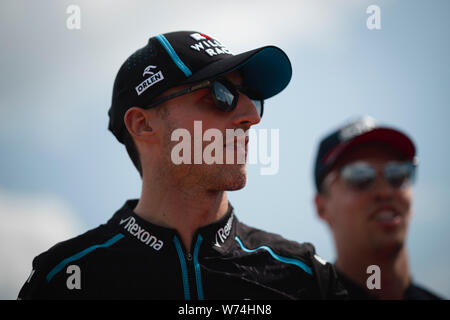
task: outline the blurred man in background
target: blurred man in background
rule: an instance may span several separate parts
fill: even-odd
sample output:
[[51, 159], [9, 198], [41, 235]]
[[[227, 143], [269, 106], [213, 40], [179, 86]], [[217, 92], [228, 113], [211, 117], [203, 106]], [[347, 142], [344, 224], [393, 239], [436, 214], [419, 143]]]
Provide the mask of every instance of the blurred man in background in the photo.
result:
[[342, 282], [349, 293], [349, 299], [439, 299], [435, 295], [413, 283], [410, 274], [406, 244], [407, 233], [412, 210], [412, 185], [417, 165], [415, 145], [407, 135], [395, 129], [377, 126], [371, 117], [364, 117], [340, 128], [323, 139], [320, 144], [315, 163], [315, 183], [316, 187], [315, 206], [319, 217], [329, 225], [334, 237], [337, 255], [335, 265]]

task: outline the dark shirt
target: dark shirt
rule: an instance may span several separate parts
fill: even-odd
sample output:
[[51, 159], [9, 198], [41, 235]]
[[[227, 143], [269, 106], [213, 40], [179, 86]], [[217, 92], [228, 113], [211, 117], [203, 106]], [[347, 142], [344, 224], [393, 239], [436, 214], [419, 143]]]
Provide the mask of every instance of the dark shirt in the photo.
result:
[[231, 205], [226, 215], [218, 221], [198, 229], [193, 239], [191, 253], [185, 249], [176, 230], [152, 224], [133, 213], [138, 200], [130, 200], [106, 223], [77, 237], [58, 244], [34, 259], [32, 273], [19, 294], [19, 299], [207, 299], [341, 299], [346, 297], [346, 292], [337, 280], [333, 265], [319, 260], [313, 246], [308, 243], [301, 244], [287, 240], [278, 235], [249, 227], [238, 220]]
[[[378, 300], [379, 298], [358, 284], [351, 280], [343, 274], [335, 267], [337, 273], [341, 283], [348, 291], [348, 300]], [[412, 282], [411, 282], [409, 286], [404, 293], [404, 300], [439, 300], [443, 299], [423, 288], [418, 286]]]

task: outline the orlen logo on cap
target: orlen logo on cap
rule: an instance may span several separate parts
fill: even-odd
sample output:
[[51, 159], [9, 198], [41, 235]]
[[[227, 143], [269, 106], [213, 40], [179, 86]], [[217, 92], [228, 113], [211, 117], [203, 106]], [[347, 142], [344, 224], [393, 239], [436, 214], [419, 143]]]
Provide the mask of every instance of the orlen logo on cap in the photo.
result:
[[149, 70], [157, 68], [156, 66], [150, 65], [148, 66], [144, 69], [143, 76], [147, 75], [146, 74], [152, 75], [155, 73]]
[[151, 65], [149, 65], [144, 69], [143, 76], [148, 75], [150, 75], [150, 77], [146, 79], [138, 85], [135, 89], [138, 95], [140, 95], [153, 85], [163, 80], [165, 78], [164, 77], [161, 71], [154, 73], [155, 72], [149, 70], [153, 69], [155, 69], [158, 67]]

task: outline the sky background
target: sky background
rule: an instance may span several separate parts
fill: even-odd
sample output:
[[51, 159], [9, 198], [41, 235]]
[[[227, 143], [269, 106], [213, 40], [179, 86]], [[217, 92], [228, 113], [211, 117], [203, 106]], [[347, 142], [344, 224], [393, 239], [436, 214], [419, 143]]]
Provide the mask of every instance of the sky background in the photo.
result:
[[[293, 68], [293, 76], [290, 84], [282, 93], [266, 101], [264, 118], [256, 128], [278, 129], [280, 138], [279, 172], [275, 175], [261, 175], [259, 165], [249, 165], [247, 187], [228, 194], [240, 220], [250, 225], [281, 234], [288, 239], [314, 243], [319, 256], [334, 262], [335, 253], [330, 230], [317, 217], [314, 208], [313, 162], [320, 139], [347, 120], [362, 115], [370, 115], [385, 124], [399, 128], [411, 136], [416, 144], [420, 163], [414, 193], [413, 213], [408, 240], [408, 246], [413, 280], [446, 298], [450, 298], [450, 231], [450, 173], [448, 169], [450, 129], [448, 123], [450, 116], [450, 1], [374, 0], [216, 1], [82, 1], [34, 1], [2, 0], [0, 4], [0, 262], [0, 299], [14, 299], [30, 273], [32, 258], [58, 242], [73, 237], [106, 221], [127, 199], [140, 197], [140, 179], [124, 149], [107, 129], [113, 82], [118, 69], [129, 55], [146, 44], [149, 37], [175, 30], [195, 30], [215, 37], [236, 53], [270, 44], [280, 46], [289, 55]], [[81, 30], [68, 30], [66, 8], [73, 3], [81, 8]], [[381, 10], [381, 30], [369, 30], [366, 25], [368, 5], [378, 5]]]

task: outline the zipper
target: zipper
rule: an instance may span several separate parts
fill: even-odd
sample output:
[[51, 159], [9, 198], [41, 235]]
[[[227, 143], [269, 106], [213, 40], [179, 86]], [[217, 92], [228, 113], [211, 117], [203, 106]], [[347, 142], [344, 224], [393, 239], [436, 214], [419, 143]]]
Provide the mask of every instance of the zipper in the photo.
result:
[[194, 269], [193, 260], [192, 254], [189, 252], [187, 252], [185, 256], [187, 263], [187, 271], [188, 269], [187, 275], [190, 291], [192, 299], [195, 299], [195, 284], [193, 272]]
[[175, 235], [173, 239], [173, 241], [175, 245], [179, 259], [181, 269], [182, 273], [183, 288], [184, 292], [184, 296], [185, 300], [189, 300], [191, 299], [189, 282], [188, 273], [187, 269], [186, 262], [181, 244], [177, 236]]
[[199, 300], [203, 300], [204, 299], [203, 294], [203, 287], [201, 278], [201, 274], [200, 265], [198, 259], [199, 249], [201, 244], [203, 240], [202, 236], [199, 233], [194, 249], [194, 254], [193, 259], [195, 275], [196, 282], [197, 294]]
[[173, 239], [178, 255], [180, 263], [182, 273], [184, 294], [185, 300], [191, 300], [194, 296], [194, 291], [196, 287], [197, 291], [197, 296], [199, 300], [203, 300], [203, 288], [201, 278], [200, 266], [199, 264], [198, 257], [199, 249], [203, 239], [199, 233], [195, 246], [193, 256], [189, 251], [185, 254], [182, 246], [176, 234]]

